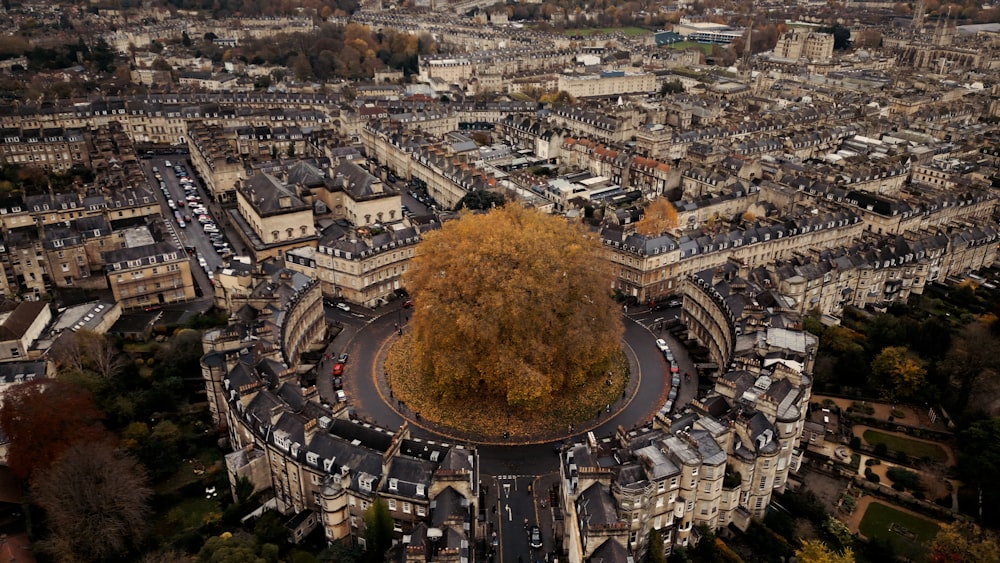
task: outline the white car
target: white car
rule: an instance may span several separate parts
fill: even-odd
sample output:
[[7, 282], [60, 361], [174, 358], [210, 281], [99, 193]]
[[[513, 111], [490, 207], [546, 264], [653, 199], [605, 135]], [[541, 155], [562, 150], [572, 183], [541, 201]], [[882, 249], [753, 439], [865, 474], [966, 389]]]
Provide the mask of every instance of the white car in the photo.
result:
[[341, 389], [336, 391], [337, 398], [338, 402], [345, 402], [347, 401], [347, 397], [345, 392]]
[[661, 339], [657, 339], [656, 341], [656, 345], [657, 347], [660, 351], [665, 353], [665, 352], [669, 351], [669, 347], [665, 340]]
[[344, 310], [342, 311], [349, 312], [350, 310], [350, 306], [346, 303], [342, 302], [338, 302], [335, 306], [339, 309]]

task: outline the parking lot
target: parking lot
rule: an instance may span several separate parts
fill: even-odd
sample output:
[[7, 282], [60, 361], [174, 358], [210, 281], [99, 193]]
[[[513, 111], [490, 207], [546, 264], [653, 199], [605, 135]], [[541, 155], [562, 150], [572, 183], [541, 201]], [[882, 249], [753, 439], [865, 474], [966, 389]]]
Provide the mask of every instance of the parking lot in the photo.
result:
[[162, 205], [164, 219], [172, 228], [185, 248], [193, 249], [192, 258], [197, 265], [193, 270], [197, 279], [206, 291], [212, 291], [204, 286], [211, 285], [216, 270], [223, 262], [224, 257], [232, 252], [227, 237], [207, 207], [208, 198], [203, 187], [193, 175], [182, 154], [175, 157], [155, 157], [141, 161], [142, 165], [156, 196]]

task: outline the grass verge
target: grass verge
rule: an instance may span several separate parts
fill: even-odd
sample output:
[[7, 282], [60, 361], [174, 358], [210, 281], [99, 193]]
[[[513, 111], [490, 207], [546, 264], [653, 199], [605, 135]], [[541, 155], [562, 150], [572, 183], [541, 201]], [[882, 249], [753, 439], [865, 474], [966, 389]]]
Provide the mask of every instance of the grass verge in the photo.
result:
[[877, 502], [871, 502], [867, 508], [859, 525], [859, 532], [871, 540], [876, 538], [888, 541], [893, 547], [897, 554], [919, 561], [926, 560], [926, 547], [933, 539], [941, 528], [937, 522], [898, 510], [888, 505]]
[[935, 462], [944, 463], [948, 461], [948, 456], [944, 449], [936, 444], [918, 441], [869, 429], [863, 433], [864, 440], [873, 446], [883, 442], [889, 450], [902, 452], [911, 457], [921, 459], [926, 458]]

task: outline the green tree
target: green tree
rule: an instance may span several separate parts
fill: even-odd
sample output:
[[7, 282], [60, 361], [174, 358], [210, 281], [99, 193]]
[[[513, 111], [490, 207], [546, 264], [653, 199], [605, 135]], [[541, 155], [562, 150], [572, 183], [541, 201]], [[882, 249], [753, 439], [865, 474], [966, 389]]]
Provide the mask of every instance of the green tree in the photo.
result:
[[981, 493], [979, 512], [982, 520], [989, 522], [995, 522], [998, 515], [997, 507], [1000, 502], [1000, 485], [996, 477], [1000, 472], [1000, 450], [997, 446], [1000, 442], [1000, 416], [975, 422], [958, 434], [958, 448], [957, 457], [959, 473], [966, 484], [978, 488]]
[[680, 80], [676, 79], [669, 82], [665, 82], [662, 86], [660, 92], [661, 96], [666, 96], [668, 94], [673, 94], [682, 93], [686, 90]]
[[925, 384], [926, 371], [922, 360], [904, 347], [891, 346], [884, 349], [876, 356], [872, 363], [872, 374], [888, 397], [894, 400], [912, 398]]
[[440, 230], [428, 233], [407, 275], [407, 286], [418, 304], [412, 319], [412, 369], [422, 377], [429, 390], [445, 400], [499, 401], [514, 407], [536, 407], [556, 398], [560, 390], [578, 387], [592, 378], [604, 377], [606, 362], [619, 352], [622, 326], [618, 308], [607, 292], [612, 283], [610, 269], [596, 266], [600, 243], [566, 221], [512, 204], [483, 214], [466, 214], [442, 225]]
[[381, 563], [392, 544], [393, 520], [386, 503], [382, 498], [376, 498], [363, 515], [365, 527], [366, 551], [366, 560], [372, 563]]
[[243, 537], [235, 536], [231, 533], [227, 532], [220, 535], [209, 538], [202, 547], [198, 554], [198, 563], [268, 563], [264, 558], [259, 556], [254, 542]]
[[505, 204], [505, 199], [502, 193], [485, 190], [475, 190], [469, 192], [460, 200], [456, 206], [456, 210], [466, 209], [477, 210], [487, 210], [496, 207], [501, 207]]
[[662, 533], [657, 529], [652, 529], [649, 534], [648, 546], [645, 561], [647, 563], [666, 563], [667, 559], [664, 553]]
[[896, 488], [903, 489], [908, 489], [914, 491], [920, 491], [924, 488], [919, 475], [915, 472], [901, 467], [890, 467], [886, 472], [886, 476], [891, 480]]

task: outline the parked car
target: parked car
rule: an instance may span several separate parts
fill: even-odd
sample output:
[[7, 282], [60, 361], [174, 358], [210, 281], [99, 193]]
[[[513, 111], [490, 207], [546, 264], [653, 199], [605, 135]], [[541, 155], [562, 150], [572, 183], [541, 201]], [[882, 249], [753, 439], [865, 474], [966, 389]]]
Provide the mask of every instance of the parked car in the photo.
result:
[[671, 384], [674, 388], [679, 386], [681, 382], [680, 375], [679, 373], [674, 373], [671, 377]]
[[338, 401], [342, 403], [347, 401], [347, 397], [345, 392], [341, 389], [337, 389], [336, 393]]
[[672, 387], [669, 392], [668, 395], [668, 399], [671, 400], [675, 400], [677, 396], [678, 391], [676, 387]]
[[338, 302], [336, 305], [337, 308], [343, 310], [341, 311], [349, 312], [350, 310], [350, 306], [346, 303], [342, 302]]
[[408, 299], [403, 302], [402, 307], [403, 308], [411, 308], [414, 306], [414, 302], [412, 299]]
[[349, 354], [345, 353], [341, 353], [338, 358], [338, 362], [341, 363], [345, 364], [347, 363], [349, 358]]
[[529, 533], [529, 544], [532, 549], [541, 549], [543, 546], [540, 527], [536, 526], [532, 526]]
[[343, 388], [343, 378], [341, 377], [334, 377], [333, 380], [333, 386], [335, 390], [338, 390]]
[[661, 339], [657, 339], [656, 341], [656, 345], [658, 349], [662, 352], [664, 352], [669, 351], [669, 347], [665, 340]]
[[336, 377], [338, 376], [342, 376], [344, 371], [344, 363], [338, 362], [332, 367], [332, 375]]

